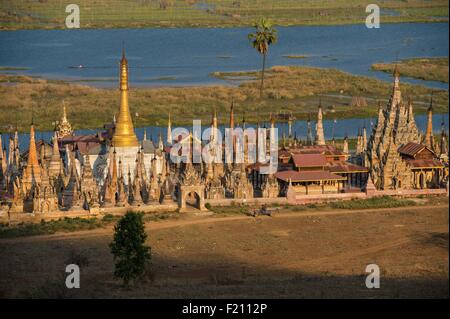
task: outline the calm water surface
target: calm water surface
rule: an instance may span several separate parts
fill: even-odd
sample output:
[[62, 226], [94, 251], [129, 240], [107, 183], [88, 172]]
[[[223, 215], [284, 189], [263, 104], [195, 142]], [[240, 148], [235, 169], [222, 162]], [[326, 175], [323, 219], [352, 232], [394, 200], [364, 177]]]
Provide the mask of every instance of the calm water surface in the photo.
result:
[[[170, 86], [224, 83], [224, 81], [211, 77], [210, 73], [217, 71], [253, 70], [260, 68], [261, 60], [257, 53], [248, 43], [247, 36], [252, 28], [180, 28], [178, 29], [120, 29], [38, 30], [4, 31], [0, 32], [0, 66], [26, 67], [30, 70], [18, 72], [58, 79], [72, 80], [95, 86], [116, 86], [122, 41], [124, 41], [131, 70], [131, 83], [135, 86]], [[271, 48], [267, 63], [269, 67], [273, 65], [304, 65], [335, 68], [356, 74], [376, 77], [380, 79], [391, 81], [389, 74], [371, 71], [371, 64], [377, 62], [391, 62], [397, 58], [449, 56], [448, 23], [409, 23], [405, 24], [381, 24], [381, 29], [367, 29], [364, 25], [279, 27], [279, 42]], [[440, 88], [448, 88], [448, 84], [437, 82], [416, 80], [403, 78], [402, 80]], [[307, 55], [307, 59], [289, 59], [284, 55]], [[80, 65], [85, 68], [75, 68]]]

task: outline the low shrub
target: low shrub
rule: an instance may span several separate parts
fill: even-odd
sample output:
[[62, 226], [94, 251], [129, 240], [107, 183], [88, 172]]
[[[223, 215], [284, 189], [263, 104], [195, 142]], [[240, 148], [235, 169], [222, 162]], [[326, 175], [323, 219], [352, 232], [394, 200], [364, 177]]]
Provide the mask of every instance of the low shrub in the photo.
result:
[[389, 196], [383, 196], [379, 197], [375, 197], [368, 199], [361, 199], [346, 201], [334, 202], [330, 203], [331, 208], [344, 209], [358, 209], [381, 208], [391, 208], [407, 206], [412, 206], [416, 205], [416, 202], [406, 199], [401, 199]]

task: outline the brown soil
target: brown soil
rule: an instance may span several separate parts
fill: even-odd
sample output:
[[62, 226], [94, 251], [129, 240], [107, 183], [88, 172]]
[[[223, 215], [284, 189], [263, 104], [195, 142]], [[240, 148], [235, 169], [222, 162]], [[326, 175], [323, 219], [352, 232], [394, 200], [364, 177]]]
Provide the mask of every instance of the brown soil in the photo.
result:
[[[256, 218], [241, 216], [222, 217], [185, 215], [182, 219], [147, 223], [148, 242], [152, 249], [152, 274], [131, 288], [122, 287], [120, 281], [113, 278], [113, 263], [108, 244], [112, 238], [112, 228], [44, 236], [4, 239], [0, 240], [0, 297], [46, 298], [50, 297], [117, 298], [123, 297], [176, 298], [219, 298], [223, 297], [264, 298], [444, 298], [449, 298], [448, 247], [448, 205], [432, 207], [413, 207], [359, 211], [336, 211], [304, 213], [281, 213], [272, 217], [264, 216]], [[65, 267], [73, 253], [90, 264], [81, 266], [81, 289], [65, 289]], [[381, 268], [381, 289], [367, 289], [365, 285], [365, 267], [373, 262]]]

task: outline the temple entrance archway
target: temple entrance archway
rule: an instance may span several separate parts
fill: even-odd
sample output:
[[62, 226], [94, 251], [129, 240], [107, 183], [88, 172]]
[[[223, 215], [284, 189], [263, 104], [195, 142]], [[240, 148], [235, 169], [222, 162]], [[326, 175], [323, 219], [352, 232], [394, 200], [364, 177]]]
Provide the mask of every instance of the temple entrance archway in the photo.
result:
[[202, 211], [206, 210], [204, 203], [204, 197], [205, 189], [204, 185], [195, 185], [187, 186], [181, 185], [178, 199], [180, 212], [193, 209], [197, 209]]
[[200, 199], [199, 195], [195, 192], [191, 192], [187, 194], [186, 199], [186, 206], [188, 207], [200, 209]]

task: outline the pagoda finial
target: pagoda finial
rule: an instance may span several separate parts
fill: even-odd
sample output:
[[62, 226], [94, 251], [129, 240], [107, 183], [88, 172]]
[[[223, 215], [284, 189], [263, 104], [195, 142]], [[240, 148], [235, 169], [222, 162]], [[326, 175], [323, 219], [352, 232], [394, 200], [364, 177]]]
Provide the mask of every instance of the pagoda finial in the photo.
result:
[[432, 111], [433, 109], [433, 90], [430, 95], [430, 104], [428, 110], [428, 111]]
[[123, 49], [122, 55], [123, 53], [122, 59], [120, 62], [120, 78], [119, 85], [121, 97], [120, 98], [120, 106], [119, 113], [115, 127], [115, 131], [113, 136], [112, 141], [113, 146], [118, 147], [138, 147], [138, 141], [136, 135], [134, 131], [134, 126], [132, 120], [128, 103], [128, 65], [127, 61], [125, 57], [125, 50]]
[[398, 69], [398, 64], [396, 63], [394, 68], [393, 75], [396, 79], [397, 78], [400, 76], [400, 73]]
[[433, 127], [432, 121], [433, 115], [432, 100], [432, 96], [431, 94], [430, 105], [428, 109], [427, 120], [427, 124], [424, 142], [424, 144], [432, 150], [434, 151], [434, 146]]
[[230, 110], [230, 124], [229, 122], [230, 129], [233, 129], [234, 127], [234, 98], [232, 98]]

